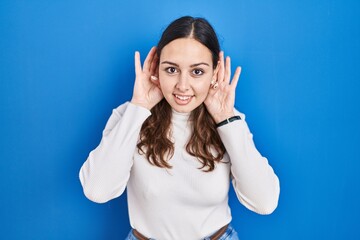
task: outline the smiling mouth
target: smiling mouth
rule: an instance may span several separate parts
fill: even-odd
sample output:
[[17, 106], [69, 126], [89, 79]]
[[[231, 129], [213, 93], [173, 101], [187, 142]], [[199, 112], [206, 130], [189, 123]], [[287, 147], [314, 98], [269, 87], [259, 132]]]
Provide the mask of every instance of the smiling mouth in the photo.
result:
[[183, 96], [175, 94], [174, 95], [175, 97], [180, 100], [185, 101], [189, 100], [192, 96]]
[[178, 105], [186, 105], [190, 103], [193, 97], [193, 95], [181, 95], [173, 94], [175, 101]]

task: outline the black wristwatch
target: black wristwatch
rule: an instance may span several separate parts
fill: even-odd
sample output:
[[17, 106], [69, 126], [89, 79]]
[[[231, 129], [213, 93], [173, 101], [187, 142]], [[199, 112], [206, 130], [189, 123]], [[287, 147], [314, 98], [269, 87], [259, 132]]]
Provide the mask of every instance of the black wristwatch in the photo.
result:
[[221, 126], [225, 125], [229, 123], [237, 120], [241, 120], [241, 117], [239, 116], [235, 116], [228, 118], [216, 124], [216, 126], [217, 128]]

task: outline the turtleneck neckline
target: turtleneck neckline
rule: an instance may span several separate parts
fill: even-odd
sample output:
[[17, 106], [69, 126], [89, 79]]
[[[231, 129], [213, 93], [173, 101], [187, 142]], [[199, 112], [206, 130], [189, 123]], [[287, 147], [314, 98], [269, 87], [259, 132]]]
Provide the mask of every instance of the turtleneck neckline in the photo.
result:
[[188, 120], [190, 116], [191, 113], [190, 112], [188, 113], [184, 113], [178, 112], [173, 109], [172, 110], [172, 115], [175, 119], [184, 120]]

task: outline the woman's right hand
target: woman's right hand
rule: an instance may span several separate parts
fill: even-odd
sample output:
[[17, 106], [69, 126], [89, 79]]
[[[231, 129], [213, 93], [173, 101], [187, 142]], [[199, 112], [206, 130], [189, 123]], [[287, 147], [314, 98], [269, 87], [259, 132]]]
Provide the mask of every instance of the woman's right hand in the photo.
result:
[[163, 96], [157, 75], [158, 63], [158, 57], [156, 54], [156, 47], [152, 47], [147, 56], [144, 62], [143, 67], [141, 66], [140, 55], [138, 51], [135, 52], [135, 71], [136, 77], [134, 86], [133, 95], [131, 102], [136, 105], [144, 107], [150, 110], [159, 102], [162, 100]]

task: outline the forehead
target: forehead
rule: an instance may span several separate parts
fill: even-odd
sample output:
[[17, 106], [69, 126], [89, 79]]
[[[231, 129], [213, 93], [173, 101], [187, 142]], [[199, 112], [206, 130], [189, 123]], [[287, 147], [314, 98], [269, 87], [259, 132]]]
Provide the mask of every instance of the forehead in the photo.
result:
[[179, 64], [189, 65], [200, 62], [204, 62], [209, 64], [209, 66], [212, 66], [212, 55], [210, 50], [205, 46], [196, 40], [192, 38], [182, 38], [171, 41], [162, 49], [160, 57], [160, 62], [164, 61], [168, 61], [173, 62]]

